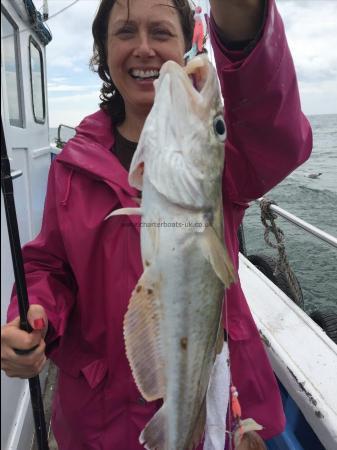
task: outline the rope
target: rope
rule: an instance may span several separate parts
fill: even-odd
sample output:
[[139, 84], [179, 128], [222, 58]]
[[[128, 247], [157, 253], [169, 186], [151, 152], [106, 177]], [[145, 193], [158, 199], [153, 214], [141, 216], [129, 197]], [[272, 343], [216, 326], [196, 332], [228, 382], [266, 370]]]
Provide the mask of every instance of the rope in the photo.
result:
[[68, 9], [77, 3], [80, 0], [74, 0], [72, 3], [59, 10], [53, 14], [49, 16], [47, 20], [49, 20], [55, 17]]
[[[285, 239], [284, 232], [276, 225], [275, 221], [278, 215], [270, 209], [271, 204], [278, 205], [274, 202], [267, 199], [262, 199], [260, 203], [261, 215], [261, 221], [265, 228], [264, 235], [264, 239], [267, 245], [272, 248], [277, 249], [278, 253], [278, 258], [273, 275], [276, 276], [282, 272], [284, 273], [288, 282], [291, 291], [294, 297], [294, 301], [299, 305], [301, 304], [301, 292], [298, 283], [290, 266], [286, 252], [285, 245]], [[270, 238], [270, 233], [272, 232], [275, 237], [276, 243], [273, 243]], [[266, 223], [269, 221], [270, 224]]]

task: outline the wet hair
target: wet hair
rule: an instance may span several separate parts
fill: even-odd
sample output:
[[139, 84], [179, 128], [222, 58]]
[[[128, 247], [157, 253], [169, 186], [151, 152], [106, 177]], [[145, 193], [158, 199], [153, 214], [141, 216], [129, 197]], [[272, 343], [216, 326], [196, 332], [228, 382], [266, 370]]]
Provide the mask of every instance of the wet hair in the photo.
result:
[[[121, 124], [125, 118], [125, 108], [124, 101], [113, 82], [110, 76], [107, 60], [107, 48], [106, 44], [107, 40], [108, 24], [111, 10], [117, 0], [101, 0], [101, 2], [92, 26], [92, 31], [94, 40], [93, 55], [90, 60], [90, 68], [94, 71], [98, 73], [103, 82], [100, 97], [101, 102], [99, 107], [108, 112], [112, 120], [115, 125]], [[186, 51], [191, 47], [192, 41], [194, 22], [193, 17], [193, 13], [188, 0], [172, 0], [172, 6], [177, 10], [184, 35]], [[129, 0], [127, 0], [129, 12]]]

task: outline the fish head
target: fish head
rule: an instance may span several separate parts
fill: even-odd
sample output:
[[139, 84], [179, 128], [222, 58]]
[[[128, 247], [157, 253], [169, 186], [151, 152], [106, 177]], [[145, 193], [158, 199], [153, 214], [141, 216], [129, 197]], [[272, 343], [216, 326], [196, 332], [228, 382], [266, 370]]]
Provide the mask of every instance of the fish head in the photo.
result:
[[204, 206], [212, 196], [216, 184], [218, 189], [223, 170], [224, 158], [224, 143], [226, 136], [226, 128], [223, 115], [223, 107], [216, 70], [206, 55], [199, 55], [189, 61], [187, 65], [183, 67], [173, 61], [168, 61], [162, 65], [159, 78], [155, 82], [155, 95], [154, 104], [145, 123], [135, 157], [131, 165], [129, 181], [133, 185], [141, 190], [143, 171], [159, 192], [178, 204]]

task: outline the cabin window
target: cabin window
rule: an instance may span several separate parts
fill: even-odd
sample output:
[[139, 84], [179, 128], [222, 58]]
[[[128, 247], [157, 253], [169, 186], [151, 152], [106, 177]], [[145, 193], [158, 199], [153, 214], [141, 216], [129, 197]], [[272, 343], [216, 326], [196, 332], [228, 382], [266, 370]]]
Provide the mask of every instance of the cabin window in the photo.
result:
[[31, 38], [30, 41], [30, 61], [31, 83], [33, 110], [35, 121], [39, 123], [44, 123], [45, 119], [45, 104], [44, 85], [43, 62], [43, 58], [41, 49], [37, 43]]
[[4, 72], [9, 118], [10, 125], [19, 127], [23, 127], [23, 107], [22, 102], [20, 76], [18, 38], [18, 28], [2, 10], [1, 13], [1, 32], [2, 54], [2, 63]]

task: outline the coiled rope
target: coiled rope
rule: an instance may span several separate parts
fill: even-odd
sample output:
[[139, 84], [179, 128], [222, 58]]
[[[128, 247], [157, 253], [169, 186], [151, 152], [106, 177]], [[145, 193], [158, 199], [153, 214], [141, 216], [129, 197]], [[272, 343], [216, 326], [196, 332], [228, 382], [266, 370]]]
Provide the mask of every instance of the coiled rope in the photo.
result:
[[[260, 200], [261, 217], [261, 221], [265, 228], [264, 235], [264, 239], [267, 245], [272, 248], [277, 249], [278, 253], [278, 258], [273, 275], [276, 276], [281, 272], [285, 274], [290, 289], [294, 297], [294, 300], [296, 304], [300, 305], [302, 296], [298, 282], [290, 266], [285, 247], [285, 238], [284, 233], [281, 228], [278, 227], [275, 222], [278, 216], [275, 212], [271, 210], [270, 206], [277, 203], [265, 198]], [[275, 237], [276, 242], [272, 242], [270, 236], [271, 232]]]

